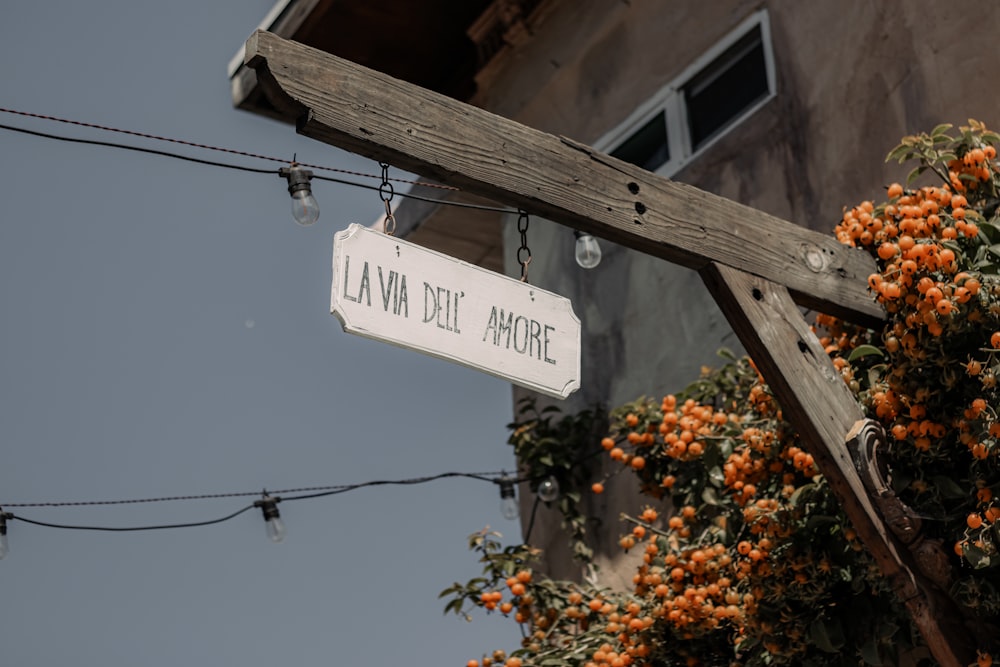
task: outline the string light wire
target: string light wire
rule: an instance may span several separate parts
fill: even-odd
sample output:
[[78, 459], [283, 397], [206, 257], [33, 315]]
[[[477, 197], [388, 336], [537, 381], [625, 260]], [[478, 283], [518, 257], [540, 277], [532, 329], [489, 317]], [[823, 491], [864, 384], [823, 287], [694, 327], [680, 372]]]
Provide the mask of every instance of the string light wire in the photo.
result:
[[[447, 472], [422, 477], [394, 480], [376, 480], [355, 484], [297, 488], [272, 491], [272, 495], [282, 501], [304, 500], [330, 496], [373, 486], [421, 484], [446, 478], [464, 477], [499, 484], [501, 478], [517, 483], [538, 481], [546, 476], [507, 478], [503, 472], [472, 473]], [[278, 169], [258, 168], [124, 143], [68, 136], [8, 125], [0, 123], [0, 129], [46, 139], [125, 150], [167, 157], [204, 165], [255, 173], [279, 175]], [[182, 145], [203, 150], [216, 151], [255, 159], [284, 163], [289, 161], [269, 156], [75, 120], [0, 107], [0, 113], [4, 113]], [[152, 525], [116, 527], [53, 523], [21, 516], [8, 512], [6, 518], [43, 527], [76, 530], [115, 532], [128, 532], [184, 528], [213, 525], [234, 519], [257, 505], [251, 504], [222, 517], [201, 521]], [[221, 493], [94, 501], [3, 503], [0, 507], [37, 508], [76, 507], [155, 503], [188, 500], [201, 500], [257, 496], [259, 491], [247, 492]], [[404, 197], [435, 204], [502, 213], [516, 213], [514, 209], [431, 198], [411, 193], [398, 193]], [[383, 178], [374, 174], [305, 163], [297, 163], [305, 167], [365, 178]], [[378, 191], [379, 187], [331, 176], [315, 175], [314, 179]], [[431, 188], [461, 192], [458, 187], [399, 178], [391, 178], [387, 180]], [[537, 499], [528, 528], [530, 534], [537, 505]], [[573, 464], [581, 464], [589, 455]]]
[[[374, 480], [353, 484], [307, 487], [273, 490], [266, 493], [278, 502], [317, 499], [369, 487], [394, 485], [407, 486], [422, 484], [448, 478], [467, 478], [499, 485], [503, 479], [517, 484], [537, 482], [547, 477], [549, 472], [534, 476], [507, 477], [504, 471], [495, 472], [446, 472], [419, 477], [390, 480]], [[166, 496], [143, 498], [89, 501], [0, 503], [1, 508], [58, 508], [157, 503], [178, 501], [218, 499], [257, 496], [261, 495], [261, 491]], [[250, 504], [232, 513], [219, 518], [201, 521], [138, 526], [118, 527], [55, 523], [29, 518], [5, 511], [7, 519], [50, 528], [91, 531], [114, 532], [132, 532], [197, 527], [218, 524], [232, 519], [257, 506]], [[533, 526], [538, 503], [537, 497], [527, 531], [529, 535]], [[589, 453], [571, 464], [575, 467], [582, 464], [595, 454]]]
[[[8, 125], [0, 123], [0, 129], [42, 138], [73, 143], [113, 148], [173, 158], [204, 165], [231, 169], [254, 173], [280, 175], [278, 169], [266, 169], [190, 156], [178, 153], [116, 142], [73, 137]], [[433, 204], [500, 213], [515, 213], [515, 209], [433, 198], [411, 193], [399, 192], [399, 196]], [[120, 130], [132, 135], [159, 139], [205, 149], [222, 151], [239, 155], [277, 161], [278, 159], [235, 150], [207, 146], [179, 140], [155, 137], [141, 133]], [[364, 189], [378, 191], [380, 186], [351, 181], [342, 178], [313, 174], [313, 179]], [[339, 172], [362, 177], [382, 178], [376, 175], [327, 167], [319, 167], [306, 163], [297, 163], [301, 166]], [[389, 180], [426, 187], [460, 191], [456, 188], [432, 183], [395, 178]], [[75, 121], [61, 120], [60, 121], [101, 129], [107, 129], [102, 127]], [[9, 110], [0, 108], [0, 112], [17, 113]], [[47, 117], [27, 114], [36, 117], [45, 118]]]
[[[257, 159], [287, 164], [288, 160], [240, 150], [221, 147], [179, 139], [76, 120], [0, 107], [0, 112], [15, 115], [47, 121], [73, 125], [107, 132], [123, 134], [151, 140], [178, 144], [200, 149], [227, 153]], [[382, 176], [338, 168], [298, 162], [300, 166], [345, 174], [354, 176], [377, 179]], [[398, 182], [448, 190], [459, 190], [449, 185], [421, 182], [399, 178], [389, 179]], [[54, 135], [40, 135], [58, 139], [62, 137]], [[158, 154], [167, 155], [177, 156], [166, 152], [162, 152]], [[86, 143], [91, 143], [87, 140], [77, 140]], [[15, 129], [5, 125], [4, 129]], [[128, 148], [124, 144], [117, 147]], [[268, 170], [262, 170], [266, 173], [272, 173]], [[69, 141], [73, 139], [63, 139]]]

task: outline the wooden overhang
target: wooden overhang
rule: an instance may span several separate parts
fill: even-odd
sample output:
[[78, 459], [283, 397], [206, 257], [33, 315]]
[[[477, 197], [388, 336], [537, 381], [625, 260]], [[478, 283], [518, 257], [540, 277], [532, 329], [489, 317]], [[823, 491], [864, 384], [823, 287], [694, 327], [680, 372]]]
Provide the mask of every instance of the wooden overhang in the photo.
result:
[[[484, 0], [400, 2], [395, 0], [279, 0], [260, 24], [260, 29], [363, 65], [424, 88], [464, 101], [471, 99], [476, 91], [474, 77], [480, 66], [504, 46], [503, 36], [514, 18], [510, 12], [528, 11], [539, 3]], [[500, 273], [503, 264], [501, 215], [479, 210], [437, 205], [398, 196], [395, 211], [397, 235], [424, 246]], [[232, 100], [235, 107], [294, 125], [297, 118], [272, 105], [263, 93], [254, 70], [244, 65], [242, 47], [229, 65]], [[449, 191], [416, 186], [413, 193], [427, 198], [489, 205], [493, 202]], [[397, 190], [405, 194], [406, 186]]]

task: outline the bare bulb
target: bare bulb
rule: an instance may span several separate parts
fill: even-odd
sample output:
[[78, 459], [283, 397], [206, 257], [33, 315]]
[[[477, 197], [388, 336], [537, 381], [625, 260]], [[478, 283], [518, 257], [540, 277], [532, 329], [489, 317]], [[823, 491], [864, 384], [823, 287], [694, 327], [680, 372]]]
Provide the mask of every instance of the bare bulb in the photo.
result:
[[505, 476], [500, 479], [501, 502], [500, 507], [502, 515], [506, 520], [516, 520], [519, 516], [519, 508], [516, 497], [513, 481]]
[[559, 496], [559, 486], [558, 482], [554, 476], [549, 476], [540, 483], [537, 490], [538, 497], [544, 502], [548, 503], [556, 500]]
[[293, 163], [291, 167], [279, 169], [279, 175], [288, 181], [288, 191], [292, 199], [292, 215], [297, 224], [304, 226], [309, 226], [315, 223], [319, 217], [319, 206], [311, 191], [311, 180], [313, 176], [312, 172], [301, 168]]
[[284, 538], [286, 534], [286, 528], [279, 516], [266, 520], [266, 532], [269, 539], [275, 543], [280, 543]]
[[591, 269], [595, 267], [600, 263], [602, 256], [601, 249], [595, 237], [587, 233], [580, 232], [576, 232], [575, 259], [579, 266], [585, 269]]
[[306, 190], [300, 190], [292, 193], [292, 215], [297, 224], [304, 226], [311, 226], [319, 219], [319, 207], [317, 201], [310, 191]]
[[277, 508], [277, 503], [281, 498], [266, 496], [262, 499], [254, 502], [255, 505], [261, 508], [265, 523], [266, 533], [268, 537], [272, 542], [277, 543], [281, 542], [284, 538], [286, 534], [286, 528], [280, 517], [280, 514]]

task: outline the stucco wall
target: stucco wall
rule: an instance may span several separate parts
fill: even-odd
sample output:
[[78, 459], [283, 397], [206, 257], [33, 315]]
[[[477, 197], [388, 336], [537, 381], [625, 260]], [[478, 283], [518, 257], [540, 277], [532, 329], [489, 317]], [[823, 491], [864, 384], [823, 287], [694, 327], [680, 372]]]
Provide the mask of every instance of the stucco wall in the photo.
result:
[[[534, 29], [533, 37], [482, 71], [476, 104], [536, 128], [591, 143], [624, 120], [628, 114], [752, 12], [765, 7], [769, 13], [777, 78], [777, 96], [684, 169], [675, 178], [820, 231], [831, 231], [845, 205], [881, 197], [885, 185], [906, 175], [900, 166], [883, 164], [884, 156], [902, 135], [928, 129], [938, 122], [964, 123], [970, 116], [999, 127], [1000, 89], [995, 83], [1000, 57], [994, 34], [1000, 22], [1000, 3], [989, 0], [968, 1], [958, 6], [924, 0], [873, 2], [869, 0], [773, 0], [766, 2], [727, 0], [666, 2], [653, 0], [559, 2]], [[714, 364], [717, 347], [739, 345], [696, 274], [604, 242], [603, 264], [589, 272], [574, 265], [572, 230], [533, 218], [528, 238], [534, 258], [529, 271], [532, 283], [570, 297], [584, 325], [583, 389], [563, 403], [568, 412], [598, 402], [614, 406], [642, 395], [658, 397], [695, 379], [701, 364]], [[620, 511], [635, 512], [637, 500], [623, 475], [613, 479], [605, 495], [588, 498], [588, 511], [604, 522], [597, 545], [609, 584], [621, 558], [616, 544]], [[560, 545], [555, 516], [542, 512], [531, 539], [546, 549], [552, 574], [572, 577], [577, 571]], [[510, 220], [505, 230], [506, 268], [513, 275], [517, 235]]]

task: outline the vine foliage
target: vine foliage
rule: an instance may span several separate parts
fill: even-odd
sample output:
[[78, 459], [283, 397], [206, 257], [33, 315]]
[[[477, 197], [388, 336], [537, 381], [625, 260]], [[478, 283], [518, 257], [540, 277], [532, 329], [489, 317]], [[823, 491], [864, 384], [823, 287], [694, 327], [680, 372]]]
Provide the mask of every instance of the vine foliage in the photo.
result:
[[[600, 447], [622, 472], [635, 474], [649, 503], [624, 520], [619, 544], [636, 567], [631, 589], [610, 591], [590, 582], [552, 581], [538, 574], [532, 563], [538, 552], [528, 546], [502, 547], [495, 535], [476, 534], [472, 546], [480, 552], [485, 574], [473, 586], [448, 589], [450, 611], [476, 607], [513, 617], [525, 637], [517, 651], [485, 655], [468, 666], [621, 667], [652, 665], [884, 665], [933, 663], [922, 638], [860, 542], [803, 443], [751, 361], [728, 356], [720, 369], [707, 371], [684, 392], [657, 400], [642, 399], [611, 411], [606, 435], [588, 440], [595, 414], [559, 417], [551, 408], [515, 425], [511, 440], [525, 469], [558, 468], [570, 453]], [[867, 201], [845, 210], [834, 231], [838, 240], [874, 256], [878, 269], [867, 281], [873, 298], [885, 308], [886, 322], [880, 330], [866, 330], [820, 314], [814, 328], [837, 370], [868, 415], [882, 424], [889, 438], [879, 456], [888, 466], [892, 493], [920, 520], [920, 540], [935, 550], [936, 580], [956, 602], [977, 643], [979, 667], [991, 665], [1000, 639], [1000, 388], [1000, 177], [996, 161], [1000, 136], [974, 120], [964, 127], [941, 125], [926, 133], [905, 137], [887, 159], [915, 164], [904, 184], [888, 185], [883, 203]], [[564, 509], [572, 540], [587, 541], [577, 495]], [[563, 494], [579, 492], [586, 478], [566, 474]]]

